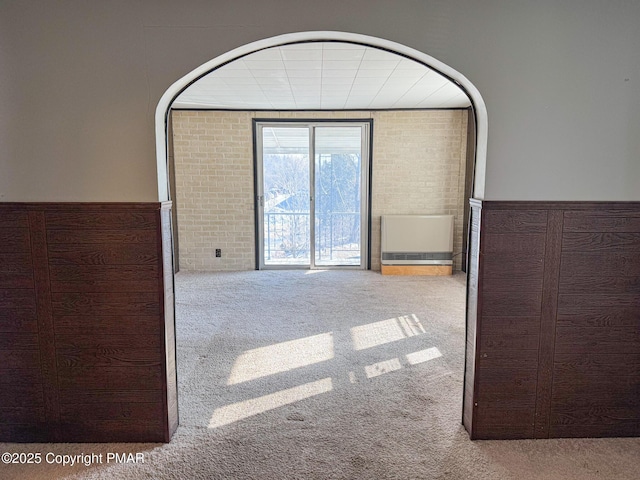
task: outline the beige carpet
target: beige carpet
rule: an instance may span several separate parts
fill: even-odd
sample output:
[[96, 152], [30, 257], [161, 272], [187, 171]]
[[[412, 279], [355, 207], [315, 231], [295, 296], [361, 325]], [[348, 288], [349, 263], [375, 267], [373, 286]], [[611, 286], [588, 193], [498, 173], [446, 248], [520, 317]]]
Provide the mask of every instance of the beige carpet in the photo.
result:
[[143, 453], [144, 463], [67, 466], [50, 465], [0, 466], [0, 479], [501, 479], [640, 479], [640, 439], [583, 439], [520, 441], [470, 441], [460, 422], [464, 350], [464, 277], [384, 277], [371, 271], [268, 271], [212, 274], [178, 274], [176, 288], [180, 426], [170, 444], [0, 444], [0, 451], [66, 454], [123, 452]]

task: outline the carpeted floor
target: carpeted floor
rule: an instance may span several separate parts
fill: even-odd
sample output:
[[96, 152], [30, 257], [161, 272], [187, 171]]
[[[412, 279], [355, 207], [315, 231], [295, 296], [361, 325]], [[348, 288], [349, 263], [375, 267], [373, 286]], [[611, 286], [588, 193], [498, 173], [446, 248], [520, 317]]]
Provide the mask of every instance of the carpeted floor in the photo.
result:
[[180, 273], [176, 281], [180, 426], [170, 444], [0, 444], [0, 451], [69, 454], [123, 452], [143, 453], [144, 462], [85, 466], [33, 465], [0, 467], [0, 479], [377, 479], [636, 479], [640, 477], [640, 439], [586, 439], [471, 442], [460, 423], [464, 353], [464, 277], [384, 277], [375, 272], [335, 271], [272, 271], [208, 274]]

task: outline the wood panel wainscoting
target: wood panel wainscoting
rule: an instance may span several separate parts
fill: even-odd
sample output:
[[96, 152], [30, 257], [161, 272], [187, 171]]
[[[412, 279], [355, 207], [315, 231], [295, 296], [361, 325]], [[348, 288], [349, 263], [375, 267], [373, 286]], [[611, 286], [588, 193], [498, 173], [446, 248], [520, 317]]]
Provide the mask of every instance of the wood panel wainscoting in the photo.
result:
[[0, 442], [168, 442], [178, 425], [175, 349], [171, 231], [171, 203], [0, 203]]
[[467, 309], [467, 333], [463, 424], [473, 439], [640, 436], [640, 202], [509, 202], [472, 200]]

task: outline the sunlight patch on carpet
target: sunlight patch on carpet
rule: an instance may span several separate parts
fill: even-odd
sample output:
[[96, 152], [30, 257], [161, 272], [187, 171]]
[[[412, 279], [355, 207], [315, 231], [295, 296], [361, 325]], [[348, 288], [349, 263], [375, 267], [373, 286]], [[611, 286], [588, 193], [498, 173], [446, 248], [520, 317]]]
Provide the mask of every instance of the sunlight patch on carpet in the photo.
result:
[[282, 406], [300, 401], [333, 390], [332, 378], [325, 378], [317, 381], [308, 383], [263, 396], [235, 403], [218, 408], [214, 411], [208, 426], [210, 428], [215, 428], [230, 424], [235, 422]]
[[235, 361], [226, 385], [233, 385], [306, 366], [315, 364], [332, 359], [334, 355], [333, 333], [329, 332], [250, 350], [243, 352]]
[[365, 366], [365, 371], [367, 378], [373, 378], [389, 372], [401, 369], [402, 367], [398, 358], [394, 358], [392, 359], [376, 363], [371, 365]]
[[433, 347], [427, 349], [407, 354], [406, 357], [409, 364], [414, 365], [426, 362], [442, 356], [442, 354], [437, 347]]
[[[391, 359], [370, 365], [364, 367], [367, 378], [372, 378], [394, 371], [399, 370], [403, 367], [398, 358]], [[405, 355], [407, 362], [411, 365], [417, 365], [434, 359], [443, 356], [437, 347], [432, 347], [430, 348], [410, 353]]]
[[355, 350], [362, 350], [414, 336], [422, 334], [426, 332], [416, 315], [406, 315], [354, 327], [350, 329], [352, 339]]

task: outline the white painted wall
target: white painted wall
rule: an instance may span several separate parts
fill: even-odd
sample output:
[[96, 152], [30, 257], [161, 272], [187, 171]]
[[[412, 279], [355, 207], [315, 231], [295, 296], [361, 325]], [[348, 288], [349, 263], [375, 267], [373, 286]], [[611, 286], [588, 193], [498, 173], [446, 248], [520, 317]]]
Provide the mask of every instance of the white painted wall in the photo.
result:
[[640, 200], [640, 2], [625, 0], [543, 0], [534, 2], [499, 0], [339, 0], [218, 1], [192, 0], [180, 2], [157, 0], [94, 2], [38, 0], [29, 2], [0, 2], [0, 201], [154, 201], [158, 199], [154, 135], [154, 110], [161, 96], [172, 83], [200, 65], [225, 52], [254, 41], [289, 32], [327, 30], [354, 32], [387, 39], [429, 54], [465, 75], [478, 88], [488, 108], [489, 128], [485, 199], [515, 200]]

